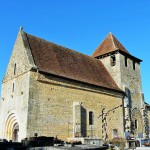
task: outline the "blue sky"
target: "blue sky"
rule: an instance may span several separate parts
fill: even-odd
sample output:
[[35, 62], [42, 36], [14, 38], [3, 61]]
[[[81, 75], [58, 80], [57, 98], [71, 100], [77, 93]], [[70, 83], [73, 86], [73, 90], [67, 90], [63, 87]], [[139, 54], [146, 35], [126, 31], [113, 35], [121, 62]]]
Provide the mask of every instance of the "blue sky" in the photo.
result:
[[[109, 32], [112, 32], [131, 54], [143, 60], [141, 64], [141, 75], [143, 86], [142, 86], [145, 96], [145, 100], [150, 103], [150, 93], [149, 89], [150, 81], [150, 46], [149, 48], [150, 40], [150, 0], [123, 0], [125, 1], [117, 0], [50, 0], [27, 0], [23, 1], [17, 0], [1, 0], [0, 3], [0, 82], [2, 82], [3, 77], [11, 54], [18, 31], [20, 26], [23, 26], [24, 31], [31, 34], [75, 50], [88, 55], [91, 55], [96, 48], [103, 40]], [[1, 91], [1, 85], [0, 88]]]

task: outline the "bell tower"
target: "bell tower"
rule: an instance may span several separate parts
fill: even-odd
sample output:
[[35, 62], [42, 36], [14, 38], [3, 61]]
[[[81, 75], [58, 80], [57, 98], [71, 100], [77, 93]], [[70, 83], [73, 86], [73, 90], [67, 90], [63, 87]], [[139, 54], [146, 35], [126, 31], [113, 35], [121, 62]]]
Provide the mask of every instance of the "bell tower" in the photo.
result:
[[124, 110], [124, 122], [125, 132], [129, 132], [135, 135], [134, 136], [134, 137], [138, 137], [140, 135], [145, 135], [144, 108], [144, 101], [143, 97], [141, 81], [140, 70], [140, 63], [143, 61], [139, 59], [130, 54], [125, 48], [116, 38], [112, 33], [109, 33], [105, 39], [103, 41], [97, 48], [92, 55], [93, 58], [98, 59], [101, 61], [109, 72], [119, 88], [125, 92], [124, 103], [123, 112]]

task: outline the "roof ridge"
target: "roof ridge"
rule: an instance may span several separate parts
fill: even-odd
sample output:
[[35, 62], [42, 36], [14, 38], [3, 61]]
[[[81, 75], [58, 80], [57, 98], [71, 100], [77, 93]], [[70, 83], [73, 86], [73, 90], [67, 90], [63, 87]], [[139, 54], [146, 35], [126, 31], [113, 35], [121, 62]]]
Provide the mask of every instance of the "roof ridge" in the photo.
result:
[[80, 52], [75, 50], [61, 45], [53, 42], [51, 42], [45, 39], [41, 38], [37, 36], [31, 35], [33, 34], [29, 34], [23, 31], [26, 35], [30, 35], [30, 36], [40, 39], [38, 40], [46, 41], [44, 42], [50, 43], [57, 46], [70, 51], [75, 53], [79, 53], [80, 54], [88, 57], [91, 58], [91, 56], [89, 56]]
[[[44, 41], [48, 43], [50, 43], [57, 46], [67, 50], [71, 52], [80, 54], [80, 55], [88, 57], [90, 59], [94, 59], [94, 61], [98, 61], [99, 63], [99, 60], [87, 55], [77, 51], [69, 48], [67, 47], [62, 46], [53, 42], [51, 42], [42, 38], [35, 36], [31, 34], [25, 33], [27, 32], [21, 31], [23, 32], [27, 35], [25, 36], [29, 35], [33, 37], [38, 38], [40, 40]], [[29, 42], [28, 43], [30, 46]], [[27, 38], [28, 40], [28, 37]], [[30, 47], [30, 49], [31, 49], [31, 48]]]
[[112, 33], [110, 33], [111, 37], [113, 42], [114, 48], [118, 49], [118, 46], [117, 48], [115, 43], [114, 40]]

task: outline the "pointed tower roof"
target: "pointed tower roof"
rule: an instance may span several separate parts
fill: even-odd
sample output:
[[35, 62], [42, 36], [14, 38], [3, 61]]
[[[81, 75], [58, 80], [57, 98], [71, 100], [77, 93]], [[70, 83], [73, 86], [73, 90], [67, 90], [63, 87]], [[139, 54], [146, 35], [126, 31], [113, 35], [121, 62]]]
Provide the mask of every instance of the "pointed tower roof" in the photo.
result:
[[92, 57], [96, 57], [109, 53], [114, 51], [119, 50], [130, 55], [130, 54], [124, 47], [117, 39], [112, 33], [109, 33], [102, 43], [98, 46], [98, 47], [94, 52], [92, 55]]

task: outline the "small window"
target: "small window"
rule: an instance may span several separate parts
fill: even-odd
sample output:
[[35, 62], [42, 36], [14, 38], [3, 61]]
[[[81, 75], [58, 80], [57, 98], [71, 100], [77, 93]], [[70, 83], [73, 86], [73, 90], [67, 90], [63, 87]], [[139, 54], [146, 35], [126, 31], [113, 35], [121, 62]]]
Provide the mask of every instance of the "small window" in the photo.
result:
[[127, 97], [129, 97], [129, 90], [126, 86], [125, 88], [125, 92]]
[[139, 121], [135, 120], [134, 125], [135, 125], [135, 129], [138, 129], [138, 122]]
[[125, 88], [126, 98], [126, 103], [129, 108], [133, 107], [132, 106], [131, 95], [130, 88], [129, 90], [126, 86]]
[[135, 61], [133, 61], [133, 70], [135, 70]]
[[115, 55], [112, 55], [110, 58], [110, 62], [111, 66], [115, 66], [116, 64], [116, 59]]
[[13, 82], [12, 92], [14, 92], [14, 87], [15, 89], [14, 84]]
[[14, 69], [14, 75], [16, 75], [16, 64], [15, 62]]
[[126, 68], [128, 63], [127, 62], [127, 57], [125, 55], [125, 64]]
[[144, 94], [145, 93], [141, 93], [142, 97], [142, 100], [145, 101]]
[[89, 125], [93, 125], [94, 123], [94, 115], [92, 111], [89, 111]]
[[118, 130], [117, 129], [113, 129], [113, 138], [118, 137]]

